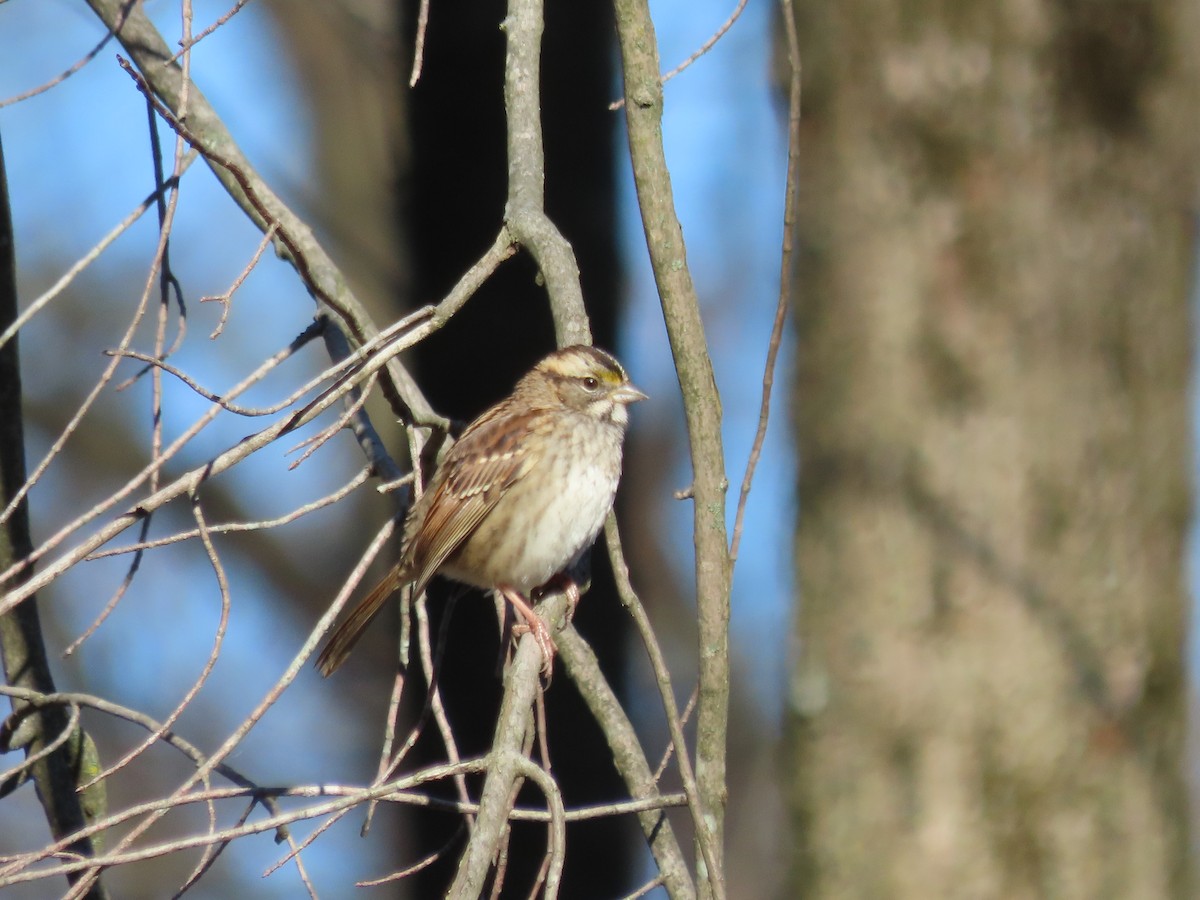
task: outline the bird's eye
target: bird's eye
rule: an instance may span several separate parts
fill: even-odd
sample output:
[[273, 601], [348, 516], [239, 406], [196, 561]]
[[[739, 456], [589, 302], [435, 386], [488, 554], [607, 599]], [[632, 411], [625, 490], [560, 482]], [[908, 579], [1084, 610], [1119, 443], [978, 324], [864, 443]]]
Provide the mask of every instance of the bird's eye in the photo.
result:
[[598, 389], [599, 385], [599, 382], [597, 378], [590, 376], [586, 376], [582, 381], [583, 386], [587, 391], [592, 392]]

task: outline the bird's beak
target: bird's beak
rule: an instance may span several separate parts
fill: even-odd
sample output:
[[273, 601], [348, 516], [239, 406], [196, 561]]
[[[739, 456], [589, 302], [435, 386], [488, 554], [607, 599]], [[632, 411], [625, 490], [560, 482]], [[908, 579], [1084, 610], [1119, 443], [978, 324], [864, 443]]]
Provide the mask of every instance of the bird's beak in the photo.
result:
[[648, 399], [647, 395], [631, 383], [627, 383], [614, 392], [613, 399], [617, 402], [628, 405], [640, 401]]

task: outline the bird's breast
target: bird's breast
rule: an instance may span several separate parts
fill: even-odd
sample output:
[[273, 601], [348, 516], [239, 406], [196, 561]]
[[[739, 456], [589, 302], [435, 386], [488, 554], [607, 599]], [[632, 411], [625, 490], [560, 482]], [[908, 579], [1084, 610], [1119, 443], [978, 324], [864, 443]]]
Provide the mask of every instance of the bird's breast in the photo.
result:
[[449, 577], [485, 588], [505, 584], [526, 592], [544, 583], [574, 560], [595, 540], [613, 503], [620, 472], [620, 435], [615, 441], [591, 442], [587, 453], [556, 454], [539, 462], [528, 474], [513, 484], [443, 569]]

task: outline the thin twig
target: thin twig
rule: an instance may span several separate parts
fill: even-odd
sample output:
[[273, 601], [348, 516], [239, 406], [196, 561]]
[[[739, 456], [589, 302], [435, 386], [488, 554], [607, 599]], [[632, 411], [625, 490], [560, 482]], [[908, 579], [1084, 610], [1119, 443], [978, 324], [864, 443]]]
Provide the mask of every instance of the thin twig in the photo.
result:
[[366, 402], [370, 390], [377, 380], [379, 373], [371, 373], [362, 389], [353, 390], [347, 395], [348, 405], [334, 421], [317, 433], [306, 438], [287, 450], [284, 455], [288, 455], [302, 448], [306, 448], [301, 456], [289, 464], [288, 471], [293, 471], [348, 425], [362, 409]]
[[693, 768], [676, 702], [669, 669], [642, 603], [631, 583], [614, 514], [610, 513], [605, 528], [605, 537], [619, 597], [633, 619], [647, 652], [663, 704], [666, 722], [676, 754], [680, 776], [688, 802], [689, 810], [695, 822], [699, 840], [706, 859], [711, 855], [714, 863], [719, 857], [715, 848], [710, 846], [705, 850], [706, 840], [702, 823], [704, 818], [704, 805]]
[[[330, 396], [298, 413], [242, 441], [205, 465], [195, 469], [146, 498], [116, 521], [105, 526], [91, 538], [23, 584], [8, 592], [0, 602], [0, 613], [14, 606], [51, 581], [68, 568], [142, 518], [148, 512], [192, 490], [203, 480], [225, 470], [273, 441], [280, 435], [309, 421], [334, 402], [337, 396]], [[0, 574], [0, 585], [25, 571], [82, 527], [105, 513], [147, 481], [151, 475], [183, 448], [202, 430], [216, 418], [222, 407], [214, 404], [164, 452], [159, 460], [151, 462], [118, 490], [61, 528], [24, 559]], [[262, 379], [272, 369], [319, 332], [315, 325], [295, 340], [291, 346], [268, 359], [230, 391], [229, 397], [236, 397]], [[101, 379], [38, 468], [43, 472], [104, 385], [111, 378], [112, 368], [107, 367]], [[27, 491], [37, 479], [32, 476], [20, 490]]]
[[109, 777], [124, 768], [160, 739], [162, 734], [169, 730], [183, 714], [207, 681], [219, 657], [228, 624], [231, 599], [227, 576], [209, 536], [198, 496], [193, 496], [192, 510], [199, 532], [199, 536], [209, 562], [213, 569], [220, 598], [220, 614], [212, 645], [207, 659], [199, 675], [172, 712], [163, 720], [158, 731], [152, 732], [143, 742], [96, 776], [84, 787]]
[[[749, 0], [739, 0], [738, 4], [727, 19], [707, 41], [687, 58], [673, 69], [661, 76], [660, 82], [664, 85], [689, 67], [701, 57], [709, 52], [733, 25], [743, 12]], [[610, 111], [617, 111], [625, 105], [625, 98], [619, 98], [609, 105]]]
[[268, 877], [288, 863], [294, 860], [299, 860], [301, 853], [305, 850], [330, 828], [354, 810], [354, 806], [332, 812], [322, 823], [298, 843], [293, 842], [288, 853], [272, 864], [263, 873], [263, 878]]
[[[0, 695], [12, 697], [39, 708], [55, 705], [65, 705], [69, 707], [86, 707], [129, 722], [158, 735], [161, 742], [177, 750], [198, 766], [204, 764], [206, 757], [202, 752], [181, 737], [161, 727], [161, 723], [141, 712], [92, 695], [77, 693], [63, 693], [45, 694], [16, 686], [0, 685]], [[273, 814], [278, 811], [271, 796], [263, 794], [263, 789], [254, 782], [226, 764], [220, 764], [213, 770], [250, 795], [259, 795], [263, 803]], [[100, 822], [96, 827], [101, 830], [109, 825]], [[282, 830], [279, 835], [280, 840], [284, 837]]]
[[[420, 712], [400, 747], [393, 752], [396, 719], [389, 713], [385, 733], [384, 745], [374, 783], [382, 783], [391, 778], [399, 769], [407, 755], [413, 748], [431, 718], [438, 716], [437, 725], [449, 758], [453, 761], [460, 757], [443, 705], [437, 678], [446, 647], [453, 608], [457, 601], [457, 595], [452, 593], [440, 626], [434, 655], [427, 665], [423, 662], [428, 689]], [[427, 594], [414, 600], [406, 599], [408, 594], [402, 593], [402, 624], [400, 640], [401, 655], [407, 654], [411, 633], [407, 626], [410, 608], [415, 618], [423, 616]], [[465, 781], [461, 776], [454, 781], [461, 800], [465, 800], [468, 793]], [[374, 812], [374, 805], [370, 805], [362, 830], [363, 836], [369, 830]], [[428, 643], [427, 616], [425, 634], [421, 635], [418, 627], [418, 641]], [[403, 667], [407, 671], [408, 665], [406, 660]]]
[[430, 7], [430, 0], [421, 0], [419, 8], [414, 46], [414, 59], [409, 81], [410, 88], [415, 86], [420, 78], [423, 66], [424, 50]]
[[375, 879], [356, 881], [355, 886], [360, 887], [371, 887], [402, 880], [427, 868], [446, 855], [450, 850], [461, 838], [464, 832], [464, 827], [460, 824], [443, 845], [423, 858], [403, 869]]
[[[63, 293], [67, 287], [111, 245], [144, 215], [156, 202], [163, 192], [173, 189], [180, 183], [180, 178], [173, 177], [162, 184], [162, 188], [151, 193], [132, 211], [58, 278], [54, 284], [28, 304], [21, 314], [0, 334], [0, 347], [4, 346], [9, 340], [48, 304]], [[184, 170], [200, 155], [192, 151], [185, 160]]]
[[277, 231], [278, 223], [271, 223], [266, 230], [250, 260], [237, 276], [228, 289], [219, 295], [208, 295], [200, 298], [200, 303], [211, 302], [219, 302], [221, 306], [221, 312], [218, 323], [210, 334], [210, 339], [215, 339], [221, 335], [227, 322], [232, 304], [232, 296], [258, 264], [267, 248], [271, 243]]
[[798, 201], [799, 157], [799, 134], [801, 115], [802, 70], [791, 0], [781, 0], [788, 42], [791, 75], [789, 92], [788, 151], [781, 260], [780, 287], [769, 343], [762, 384], [762, 394], [758, 425], [740, 491], [730, 551], [731, 566], [736, 564], [743, 527], [744, 514], [756, 467], [763, 448], [770, 412], [770, 404], [778, 353], [781, 342], [788, 305], [793, 293], [794, 269], [794, 233], [796, 225], [796, 208]]
[[647, 895], [656, 888], [664, 884], [664, 877], [660, 874], [640, 887], [632, 893], [625, 896], [620, 900], [636, 900]]
[[[57, 751], [74, 735], [80, 721], [80, 712], [77, 705], [69, 704], [69, 717], [57, 734], [38, 750], [30, 754], [15, 766], [0, 773], [0, 797], [5, 797], [24, 782], [31, 768]], [[27, 742], [14, 738], [19, 736], [18, 725], [36, 708], [31, 706], [26, 710], [16, 710], [4, 721], [3, 736], [4, 734], [3, 748], [7, 751], [22, 749]]]
[[[181, 139], [197, 149], [211, 165], [221, 168], [233, 177], [253, 211], [263, 223], [264, 231], [274, 229], [305, 284], [313, 293], [345, 319], [346, 311], [340, 308], [339, 303], [315, 282], [306, 253], [291, 232], [260, 196], [257, 187], [238, 162], [219, 152], [193, 132], [185, 122], [185, 110], [173, 111], [157, 95], [144, 75], [128, 60], [118, 55], [118, 63], [134, 81], [140, 91], [157, 113]], [[190, 79], [184, 77], [181, 81], [181, 91], [185, 98], [190, 89]]]
[[[208, 389], [171, 364], [152, 355], [132, 350], [107, 350], [104, 355], [142, 361], [173, 376], [195, 393], [229, 413], [245, 417], [261, 417], [274, 414], [293, 405], [302, 397], [348, 366], [344, 364], [332, 366], [302, 385], [282, 400], [268, 406], [256, 407], [246, 407], [230, 402], [227, 395], [223, 395]], [[292, 355], [294, 347], [290, 346], [267, 360], [274, 366]], [[270, 370], [257, 370], [260, 379]]]
[[[457, 763], [461, 758], [451, 725], [443, 703], [437, 676], [443, 659], [449, 634], [449, 627], [452, 620], [453, 606], [448, 607], [443, 615], [436, 646], [436, 657], [431, 645], [426, 597], [422, 597], [413, 606], [418, 625], [417, 629], [419, 654], [423, 673], [429, 690], [428, 701], [430, 712], [446, 752], [448, 761]], [[467, 802], [469, 795], [465, 775], [461, 774], [453, 779], [460, 801]], [[468, 829], [473, 824], [473, 820], [467, 819]]]
[[[661, 758], [659, 764], [654, 773], [654, 780], [656, 784], [662, 777], [670, 760], [674, 755], [676, 747], [675, 740], [668, 741]], [[680, 727], [687, 725], [698, 699], [698, 687], [694, 687], [680, 717]]]
[[[209, 534], [225, 534], [266, 530], [294, 522], [306, 514], [336, 503], [365, 483], [371, 477], [370, 469], [364, 468], [357, 473], [351, 481], [334, 492], [311, 502], [277, 518], [250, 522], [236, 522], [208, 526]], [[88, 562], [141, 550], [153, 549], [197, 538], [200, 534], [197, 528], [172, 535], [124, 547], [114, 548], [89, 555], [83, 561]]]
[[701, 890], [719, 900], [726, 895], [723, 853], [727, 776], [730, 677], [729, 632], [731, 575], [726, 528], [726, 480], [721, 422], [721, 404], [695, 288], [687, 262], [687, 251], [675, 205], [662, 137], [663, 87], [659, 79], [660, 66], [648, 0], [616, 0], [614, 6], [627, 102], [625, 109], [631, 161], [642, 223], [682, 397], [693, 477], [693, 543], [698, 632], [699, 697], [697, 714], [696, 775], [702, 811], [694, 820], [700, 854], [696, 869], [704, 869], [706, 880]]
[[[13, 496], [8, 505], [0, 515], [0, 524], [8, 520], [25, 496], [36, 485], [78, 427], [98, 398], [114, 377], [118, 361], [114, 360], [109, 363], [69, 421], [61, 430], [44, 457]], [[125, 351], [129, 346], [148, 308], [150, 286], [153, 278], [153, 263], [150, 280], [118, 345], [118, 350]], [[22, 569], [38, 557], [40, 549], [22, 563]], [[15, 572], [11, 569], [0, 576], [0, 584]], [[158, 244], [161, 248], [162, 235]], [[156, 251], [155, 260], [160, 257]]]
[[[396, 801], [424, 806], [432, 804], [426, 795], [406, 793], [414, 788], [452, 776], [458, 771], [471, 772], [483, 771], [486, 761], [476, 759], [453, 765], [446, 764], [433, 766], [378, 787], [338, 790], [329, 786], [317, 785], [299, 789], [270, 789], [259, 793], [276, 797], [334, 797], [328, 801], [275, 814], [261, 820], [200, 835], [194, 834], [126, 850], [118, 848], [90, 859], [69, 859], [57, 865], [26, 871], [33, 863], [59, 855], [66, 845], [59, 842], [35, 851], [3, 859], [7, 864], [0, 872], [0, 879], [6, 886], [98, 868], [104, 868], [162, 857], [185, 850], [201, 848], [211, 844], [276, 830], [283, 826], [344, 811], [371, 799], [385, 797]], [[194, 792], [161, 798], [125, 809], [73, 836], [76, 841], [83, 834], [91, 835], [141, 816], [149, 816], [153, 820], [184, 805], [247, 796], [246, 788], [229, 788]]]
[[245, 6], [251, 0], [237, 0], [234, 6], [223, 14], [212, 24], [193, 37], [181, 40], [180, 45], [181, 49], [174, 54], [168, 62], [173, 63], [177, 61], [181, 55], [188, 51], [205, 38], [213, 33], [219, 28], [225, 24]]
[[128, 8], [134, 5], [127, 2], [126, 10], [121, 12], [119, 21], [113, 25], [93, 49], [57, 76], [38, 86], [15, 96], [0, 101], [1, 108], [29, 99], [42, 93], [61, 83], [79, 71], [95, 58], [120, 29], [128, 12]]
[[[233, 752], [294, 680], [313, 652], [324, 633], [332, 624], [370, 563], [392, 531], [392, 522], [389, 521], [369, 547], [330, 607], [279, 678], [253, 710], [241, 722], [210, 757], [170, 795], [162, 799], [165, 805], [129, 830], [116, 845], [110, 855], [119, 855], [167, 813], [175, 802], [188, 795], [196, 783], [204, 780], [212, 770]], [[107, 863], [101, 861], [83, 866], [87, 871], [81, 883]]]

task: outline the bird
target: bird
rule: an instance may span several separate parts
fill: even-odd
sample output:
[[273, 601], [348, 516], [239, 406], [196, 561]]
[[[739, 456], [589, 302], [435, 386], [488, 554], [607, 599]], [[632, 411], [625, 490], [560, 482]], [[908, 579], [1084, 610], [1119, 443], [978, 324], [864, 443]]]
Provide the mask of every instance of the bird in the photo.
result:
[[[472, 421], [445, 455], [405, 518], [399, 562], [356, 606], [331, 635], [315, 664], [326, 678], [339, 668], [392, 593], [407, 586], [418, 596], [437, 573], [468, 586], [499, 592], [521, 615], [543, 653], [543, 674], [550, 674], [556, 649], [548, 629], [528, 602], [532, 591], [563, 575], [591, 547], [612, 507], [621, 472], [629, 405], [647, 398], [612, 354], [581, 343], [551, 352], [519, 379], [511, 393]], [[578, 588], [566, 578], [572, 613], [579, 596]]]

